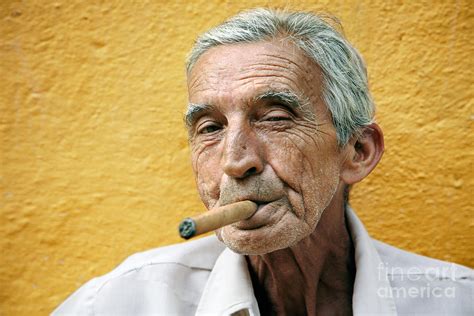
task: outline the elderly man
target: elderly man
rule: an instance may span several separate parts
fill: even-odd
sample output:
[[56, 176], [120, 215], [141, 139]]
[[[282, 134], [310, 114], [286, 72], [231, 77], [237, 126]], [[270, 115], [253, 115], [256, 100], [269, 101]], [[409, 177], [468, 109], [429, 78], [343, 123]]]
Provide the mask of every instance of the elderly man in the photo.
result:
[[249, 218], [216, 230], [216, 236], [134, 255], [115, 270], [86, 284], [56, 310], [56, 314], [165, 315], [316, 315], [389, 315], [419, 313], [434, 314], [472, 314], [473, 273], [470, 269], [411, 254], [372, 240], [347, 203], [350, 186], [364, 179], [378, 163], [384, 150], [382, 130], [373, 120], [374, 106], [368, 88], [365, 66], [359, 54], [327, 19], [311, 14], [256, 9], [236, 16], [202, 35], [197, 41], [190, 55], [187, 66], [189, 106], [185, 119], [189, 133], [193, 168], [202, 200], [209, 209], [249, 199], [259, 205], [256, 213]]

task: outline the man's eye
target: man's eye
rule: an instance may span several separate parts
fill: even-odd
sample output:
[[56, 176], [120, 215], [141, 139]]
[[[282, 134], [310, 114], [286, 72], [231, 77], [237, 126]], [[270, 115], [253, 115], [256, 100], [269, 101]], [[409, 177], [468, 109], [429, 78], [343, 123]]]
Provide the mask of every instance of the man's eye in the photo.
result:
[[264, 116], [263, 119], [264, 121], [268, 121], [272, 122], [277, 121], [282, 121], [289, 120], [291, 119], [291, 115], [285, 111], [272, 111]]
[[221, 128], [219, 125], [215, 124], [206, 124], [204, 125], [198, 129], [198, 134], [209, 134], [221, 129]]
[[279, 121], [288, 120], [289, 118], [290, 117], [276, 116], [273, 116], [266, 118], [265, 121]]

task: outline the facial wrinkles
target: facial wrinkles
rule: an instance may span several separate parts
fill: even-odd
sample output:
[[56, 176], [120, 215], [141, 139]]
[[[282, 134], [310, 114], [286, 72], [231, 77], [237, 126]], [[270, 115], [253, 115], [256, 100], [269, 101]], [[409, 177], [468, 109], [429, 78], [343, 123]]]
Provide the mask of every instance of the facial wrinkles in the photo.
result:
[[[235, 238], [232, 225], [224, 227], [218, 230], [217, 234], [219, 237], [229, 248], [238, 253], [245, 254], [253, 254], [255, 255], [267, 253], [286, 247], [290, 247], [299, 241], [299, 237], [311, 233], [311, 227], [304, 222], [292, 220], [291, 212], [279, 212], [271, 225], [266, 225], [266, 235], [267, 237], [262, 239], [262, 236], [256, 236], [257, 240], [253, 237], [248, 236], [237, 239]], [[280, 203], [274, 203], [274, 207], [277, 209], [283, 207], [285, 207], [290, 203], [286, 197], [282, 199]], [[282, 226], [281, 222], [285, 222], [286, 224]]]
[[[307, 138], [303, 138], [297, 133], [291, 133], [301, 141], [297, 141], [291, 137], [288, 138], [295, 148], [299, 148], [296, 160], [301, 162], [301, 167], [296, 169], [300, 171], [297, 177], [298, 181], [295, 183], [288, 184], [298, 193], [305, 192], [305, 189], [310, 188], [314, 191], [314, 194], [303, 196], [303, 200], [305, 212], [303, 212], [305, 219], [309, 214], [308, 213], [313, 209], [323, 211], [331, 199], [325, 201], [322, 197], [327, 196], [332, 197], [335, 192], [338, 175], [330, 170], [337, 170], [331, 166], [333, 162], [328, 161], [321, 156], [315, 164], [314, 159], [314, 152], [309, 152], [303, 148], [307, 147], [307, 145], [303, 144], [308, 142]], [[317, 148], [322, 147], [320, 143], [312, 138]], [[324, 183], [316, 180], [324, 179]], [[326, 169], [327, 173], [321, 171]], [[312, 149], [315, 147], [310, 145]]]
[[211, 63], [205, 59], [206, 66], [208, 67], [195, 67], [195, 70], [199, 68], [200, 72], [193, 71], [188, 78], [188, 90], [190, 95], [195, 94], [209, 90], [213, 89], [213, 87], [218, 87], [221, 82], [222, 78], [226, 78], [226, 73], [229, 72], [228, 66], [225, 64], [209, 64]]
[[[195, 158], [196, 164], [194, 167], [196, 183], [199, 188], [199, 192], [201, 199], [208, 208], [212, 208], [217, 200], [219, 192], [214, 189], [218, 187], [218, 184], [212, 179], [218, 179], [219, 176], [207, 174], [201, 174], [198, 160], [202, 158], [207, 155], [201, 156], [201, 152], [196, 160]], [[206, 169], [205, 169], [208, 174], [210, 172]], [[215, 172], [218, 170], [211, 169]], [[203, 180], [206, 179], [206, 181]]]
[[299, 71], [303, 73], [307, 76], [310, 74], [306, 69], [300, 66], [299, 56], [296, 54], [293, 55], [299, 60], [296, 62], [289, 58], [273, 54], [266, 54], [264, 53], [260, 55], [264, 57], [269, 57], [276, 60], [275, 66], [276, 66], [288, 69], [288, 68], [293, 67], [291, 68], [296, 68], [296, 71]]
[[[283, 147], [296, 148], [299, 150], [289, 149], [290, 152], [296, 153], [296, 156], [292, 154], [292, 158], [288, 157], [287, 161], [301, 161], [301, 167], [294, 170], [299, 170], [299, 175], [295, 177], [298, 180], [293, 183], [289, 182], [288, 185], [293, 188], [296, 192], [304, 192], [305, 188], [311, 187], [315, 194], [311, 195], [306, 195], [303, 201], [306, 211], [313, 209], [318, 211], [317, 219], [329, 203], [336, 191], [339, 180], [338, 169], [339, 162], [328, 159], [332, 152], [337, 150], [337, 144], [333, 141], [336, 132], [331, 129], [331, 124], [327, 122], [319, 123], [308, 121], [298, 122], [297, 128], [288, 130], [286, 140], [287, 144], [283, 143]], [[315, 150], [324, 154], [315, 156]], [[305, 217], [311, 214], [305, 213]]]
[[[293, 166], [293, 170], [298, 170], [299, 174], [286, 179], [290, 181], [284, 184], [295, 191], [297, 199], [292, 201], [294, 206], [301, 205], [299, 202], [303, 202], [304, 206], [301, 210], [298, 206], [293, 210], [299, 217], [303, 216], [306, 223], [306, 217], [312, 218], [311, 214], [313, 209], [317, 211], [318, 215], [316, 219], [319, 219], [322, 212], [328, 205], [337, 188], [338, 180], [337, 166], [339, 162], [329, 160], [327, 156], [319, 156], [315, 162], [315, 147], [319, 152], [330, 151], [336, 148], [336, 143], [332, 144], [330, 139], [335, 138], [335, 132], [325, 131], [332, 126], [327, 123], [320, 124], [305, 121], [300, 123], [295, 129], [288, 130], [286, 137], [280, 139], [279, 149], [283, 154], [274, 154], [274, 156], [286, 156], [285, 162], [301, 162], [301, 167]], [[276, 164], [271, 163], [277, 175], [285, 174], [286, 165]], [[309, 186], [316, 193], [309, 195], [307, 194], [300, 199], [299, 194], [305, 192]], [[324, 129], [319, 132], [318, 129]], [[267, 140], [271, 143], [271, 139]]]
[[[263, 54], [264, 57], [272, 56], [277, 62], [277, 66], [267, 66], [271, 63], [252, 64], [242, 67], [238, 73], [233, 76], [238, 78], [237, 80], [229, 79], [228, 74], [216, 75], [202, 73], [197, 74], [199, 78], [191, 81], [191, 86], [196, 86], [198, 81], [201, 88], [199, 91], [193, 91], [194, 95], [201, 93], [204, 97], [201, 101], [205, 101], [210, 104], [221, 102], [231, 107], [238, 106], [233, 104], [247, 105], [252, 102], [250, 94], [245, 98], [241, 93], [236, 94], [236, 89], [249, 89], [254, 97], [258, 90], [273, 89], [283, 91], [292, 91], [304, 99], [309, 100], [308, 95], [302, 95], [299, 91], [298, 86], [302, 86], [301, 82], [298, 82], [296, 71], [305, 71], [298, 64], [288, 59], [273, 55]], [[323, 131], [315, 125], [309, 120], [303, 123], [304, 117], [298, 123], [304, 126], [313, 125], [318, 133]], [[313, 96], [312, 100], [313, 105], [305, 107], [314, 114], [311, 116], [319, 120], [318, 115], [314, 116], [315, 110], [315, 99]], [[223, 67], [218, 67], [217, 72], [231, 71], [230, 69]], [[211, 99], [206, 99], [206, 89], [211, 92]], [[260, 67], [267, 70], [261, 75], [261, 71], [255, 71]], [[222, 78], [227, 78], [228, 84], [222, 85]], [[316, 89], [312, 88], [305, 91], [310, 91], [310, 98]], [[283, 62], [292, 66], [290, 70]], [[272, 87], [267, 87], [270, 80]], [[241, 100], [235, 98], [238, 94]], [[317, 102], [319, 103], [319, 97], [316, 97]], [[311, 85], [315, 87], [314, 80]], [[306, 81], [304, 85], [309, 85]], [[305, 118], [309, 117], [307, 114]], [[308, 76], [302, 78], [308, 78]]]
[[215, 181], [220, 178], [222, 171], [220, 168], [211, 167], [210, 169], [207, 165], [216, 165], [215, 161], [220, 160], [220, 155], [216, 156], [217, 150], [209, 150], [217, 145], [219, 140], [212, 140], [211, 143], [206, 143], [192, 138], [191, 143], [191, 152], [193, 157], [192, 161], [193, 169], [195, 173], [195, 177], [201, 198], [204, 203], [208, 208], [212, 208], [217, 200], [219, 195], [218, 186], [220, 185]]
[[279, 199], [285, 195], [285, 185], [270, 168], [267, 164], [266, 166], [261, 174], [257, 176], [251, 176], [244, 179], [237, 179], [225, 176], [221, 182], [220, 191], [219, 204], [224, 205], [243, 200], [250, 200], [260, 202], [270, 202]]
[[[299, 59], [295, 62], [287, 58], [272, 54], [261, 53], [256, 56], [261, 58], [255, 62], [228, 68], [230, 65], [212, 65], [205, 67], [205, 71], [192, 76], [188, 87], [194, 93], [205, 92], [206, 90], [223, 92], [221, 86], [226, 86], [226, 91], [231, 93], [234, 89], [248, 85], [268, 84], [267, 80], [271, 78], [273, 86], [277, 83], [285, 85], [296, 91], [302, 82], [296, 78], [305, 78], [304, 83], [307, 87], [314, 87], [314, 75], [306, 70], [310, 61]], [[221, 80], [228, 81], [223, 85]], [[312, 91], [316, 89], [312, 88], [306, 91]]]
[[259, 84], [268, 85], [268, 80], [271, 79], [271, 86], [278, 84], [286, 86], [292, 90], [297, 92], [299, 91], [298, 87], [299, 83], [295, 71], [295, 67], [288, 67], [288, 65], [276, 62], [265, 60], [265, 61], [253, 63], [245, 66], [241, 68], [236, 80], [240, 85], [244, 86], [248, 84]]
[[[321, 82], [320, 72], [314, 70], [316, 66], [297, 50], [294, 55], [287, 55], [288, 50], [281, 46], [274, 50], [265, 49], [258, 51], [256, 55], [245, 55], [245, 50], [235, 50], [231, 48], [223, 54], [224, 50], [214, 55], [202, 55], [201, 66], [197, 63], [194, 70], [201, 69], [191, 75], [189, 82], [190, 101], [214, 105], [226, 120], [224, 129], [218, 133], [222, 138], [217, 137], [204, 144], [198, 141], [193, 146], [193, 162], [203, 200], [212, 208], [216, 203], [223, 205], [246, 199], [263, 202], [278, 201], [271, 204], [275, 206], [275, 215], [270, 215], [269, 226], [265, 233], [272, 237], [262, 239], [261, 233], [257, 232], [253, 235], [243, 234], [234, 228], [221, 229], [221, 235], [227, 244], [235, 243], [235, 249], [255, 246], [255, 252], [268, 251], [289, 244], [282, 239], [286, 239], [296, 241], [314, 228], [324, 209], [328, 206], [336, 191], [339, 179], [337, 163], [333, 150], [337, 148], [334, 129], [331, 123], [331, 118], [320, 98]], [[302, 99], [307, 99], [310, 105], [310, 109], [315, 115], [315, 121], [302, 116], [293, 119], [294, 127], [282, 129], [268, 128], [267, 122], [252, 124], [252, 130], [259, 139], [266, 160], [262, 173], [241, 179], [227, 176], [222, 170], [220, 162], [223, 154], [223, 140], [227, 136], [229, 125], [240, 126], [228, 121], [229, 117], [237, 113], [247, 120], [251, 118], [252, 107], [259, 106], [254, 98], [260, 94], [270, 91], [290, 91]], [[238, 240], [243, 236], [253, 236], [265, 244], [261, 247], [257, 245], [246, 245], [252, 240]], [[233, 155], [244, 154], [237, 146], [228, 152]], [[284, 205], [281, 209], [286, 211], [277, 211], [277, 203]], [[277, 218], [282, 222], [277, 224], [272, 221]], [[278, 55], [281, 50], [283, 56]]]
[[222, 174], [220, 189], [219, 204], [223, 205], [246, 199], [257, 201], [272, 201], [282, 196], [283, 184], [273, 172], [269, 172], [267, 162], [265, 161], [264, 146], [261, 139], [252, 128], [248, 122], [244, 112], [229, 118], [227, 130], [222, 146], [223, 153], [222, 158], [222, 164], [225, 165], [229, 159], [233, 163], [237, 161], [245, 164], [247, 159], [258, 159], [265, 169], [259, 174], [242, 178], [235, 178], [225, 173]]
[[[319, 156], [316, 164], [314, 161], [315, 149], [319, 152], [323, 153], [329, 149], [331, 152], [333, 145], [329, 139], [335, 138], [335, 132], [332, 132], [331, 125], [326, 119], [320, 123], [304, 118], [299, 118], [295, 127], [288, 129], [283, 133], [270, 133], [266, 135], [260, 135], [263, 139], [262, 142], [267, 144], [278, 143], [278, 148], [273, 149], [282, 153], [272, 153], [272, 157], [285, 157], [285, 166], [280, 166], [285, 169], [286, 163], [293, 162], [301, 162], [307, 167], [301, 168], [295, 168], [295, 170], [300, 170], [300, 175], [294, 179], [301, 180], [310, 174], [316, 176], [318, 173], [314, 166], [334, 163], [332, 162], [326, 162], [325, 157]], [[301, 193], [302, 189], [299, 185], [304, 185], [304, 181], [297, 181], [293, 185], [290, 177], [288, 184], [293, 190]], [[280, 162], [275, 165], [271, 156], [270, 163], [273, 167], [277, 167], [276, 171], [278, 175], [285, 174], [285, 170], [278, 170]], [[276, 137], [279, 139], [272, 139]]]
[[[280, 74], [291, 73], [296, 73], [299, 67], [294, 64], [292, 64], [281, 62], [280, 58], [272, 57], [272, 60], [268, 60], [267, 57], [269, 55], [262, 54], [258, 55], [262, 59], [252, 63], [241, 68], [242, 71], [257, 72], [265, 71], [272, 72], [277, 72], [280, 76]], [[245, 76], [245, 72], [243, 75]]]
[[[301, 161], [302, 167], [295, 170], [301, 170], [297, 179], [303, 179], [309, 174], [314, 175], [309, 180], [325, 178], [328, 179], [337, 179], [337, 176], [332, 172], [328, 172], [332, 175], [327, 176], [321, 171], [332, 163], [327, 162], [325, 157], [320, 157], [317, 163], [312, 162], [314, 151], [308, 152], [307, 148], [323, 148], [324, 143], [331, 134], [322, 130], [318, 131], [319, 128], [324, 129], [323, 124], [319, 124], [305, 121], [306, 122], [300, 122], [296, 129], [287, 131], [287, 137], [283, 138], [279, 135], [280, 140], [279, 151], [288, 153], [276, 154], [276, 156], [288, 155], [289, 152], [299, 153], [297, 157], [286, 160], [293, 161]], [[220, 197], [219, 204], [226, 204], [248, 198], [261, 201], [271, 200], [269, 197], [272, 191], [278, 192], [282, 182], [274, 174], [276, 178], [266, 178], [253, 177], [253, 181], [241, 182], [223, 181], [220, 188]], [[217, 187], [217, 183], [209, 183], [209, 179], [217, 179], [214, 177], [205, 176], [208, 183], [200, 182], [207, 198], [215, 201], [219, 196], [216, 192]], [[315, 191], [324, 192], [334, 191], [335, 187], [336, 181], [332, 181], [324, 186], [317, 182], [312, 185]], [[197, 160], [206, 164], [211, 156], [201, 143], [199, 147], [200, 151]], [[316, 206], [317, 209], [325, 209], [327, 202], [319, 199], [315, 199], [310, 205]], [[293, 184], [289, 183], [289, 186], [294, 190], [301, 193], [303, 190], [300, 185], [308, 184], [307, 180]], [[238, 148], [230, 148], [228, 153], [232, 155], [244, 153]], [[276, 135], [259, 135], [264, 138], [263, 143], [272, 143], [271, 137]], [[298, 215], [304, 215], [304, 212], [300, 211]], [[286, 144], [280, 141], [287, 139]], [[327, 144], [328, 149], [331, 148], [331, 144]], [[293, 148], [299, 148], [296, 152]], [[236, 142], [241, 143], [242, 139]], [[241, 184], [246, 183], [247, 187]], [[323, 168], [318, 168], [318, 166], [323, 166]], [[318, 195], [325, 196], [325, 194], [319, 194]], [[293, 186], [297, 183], [298, 187]], [[231, 185], [222, 185], [227, 183]], [[274, 170], [279, 174], [278, 170]], [[333, 192], [330, 195], [332, 198]], [[254, 181], [258, 179], [261, 181]]]
[[315, 97], [315, 100], [318, 99], [321, 92], [319, 88], [321, 86], [322, 78], [320, 72], [310, 71], [310, 69], [315, 67], [320, 70], [319, 66], [302, 54], [302, 51], [291, 44], [286, 47], [293, 50], [292, 56], [294, 60], [285, 56], [281, 56], [276, 54], [261, 53], [261, 57], [268, 57], [272, 59], [271, 65], [282, 68], [285, 73], [291, 72], [294, 76], [294, 78], [303, 78], [303, 82], [300, 82], [302, 80], [297, 80], [297, 82], [291, 78], [296, 87], [303, 88], [302, 83], [304, 84], [304, 89], [307, 91], [311, 91], [311, 95], [307, 97]]

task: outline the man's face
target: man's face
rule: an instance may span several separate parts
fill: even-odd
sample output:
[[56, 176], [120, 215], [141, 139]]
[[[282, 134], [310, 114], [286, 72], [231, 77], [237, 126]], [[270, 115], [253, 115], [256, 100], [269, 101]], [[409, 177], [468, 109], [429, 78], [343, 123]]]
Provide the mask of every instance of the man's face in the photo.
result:
[[250, 218], [217, 230], [217, 235], [228, 247], [237, 252], [248, 254], [262, 254], [291, 246], [313, 232], [323, 212], [333, 198], [338, 187], [342, 160], [330, 114], [322, 99], [322, 76], [319, 67], [288, 41], [276, 40], [271, 42], [265, 42], [219, 46], [211, 49], [200, 57], [188, 78], [188, 86], [190, 107], [186, 118], [189, 127], [193, 169], [201, 198], [209, 209], [243, 200], [252, 200], [259, 205], [257, 212]]

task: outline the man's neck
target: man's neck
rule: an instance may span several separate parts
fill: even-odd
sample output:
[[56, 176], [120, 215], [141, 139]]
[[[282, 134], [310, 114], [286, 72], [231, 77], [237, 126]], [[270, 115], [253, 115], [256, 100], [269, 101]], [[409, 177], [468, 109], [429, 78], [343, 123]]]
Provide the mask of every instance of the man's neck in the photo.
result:
[[294, 246], [263, 255], [246, 256], [255, 293], [262, 315], [276, 314], [281, 315], [352, 315], [352, 295], [355, 276], [354, 247], [345, 220], [344, 203], [342, 198], [333, 200], [323, 214], [314, 232], [309, 236]]

